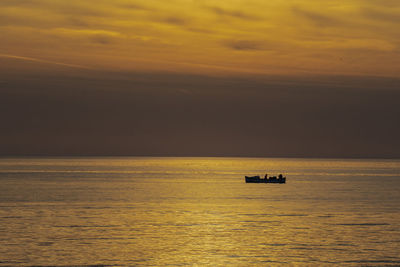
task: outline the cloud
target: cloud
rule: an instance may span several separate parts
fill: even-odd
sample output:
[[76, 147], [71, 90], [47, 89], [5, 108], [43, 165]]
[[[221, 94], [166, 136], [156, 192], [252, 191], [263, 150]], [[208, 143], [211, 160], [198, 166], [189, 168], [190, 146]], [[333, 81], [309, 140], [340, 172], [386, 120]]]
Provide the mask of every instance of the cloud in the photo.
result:
[[181, 26], [188, 24], [188, 19], [178, 16], [169, 16], [159, 20], [168, 24], [169, 24]]
[[19, 56], [16, 55], [0, 54], [0, 58], [7, 58], [21, 60], [34, 62], [50, 64], [63, 66], [72, 68], [85, 69], [91, 69], [90, 67], [82, 65], [72, 64], [60, 62], [51, 61], [47, 60], [29, 57]]
[[109, 38], [111, 37], [107, 35], [98, 34], [96, 34], [89, 38], [95, 43], [96, 43], [100, 44], [105, 45], [113, 43], [113, 38]]
[[[149, 63], [146, 68], [163, 69], [171, 68], [162, 62], [172, 62], [201, 66], [214, 66], [227, 69], [240, 68], [245, 72], [256, 70], [265, 73], [280, 71], [286, 73], [292, 73], [298, 70], [314, 73], [319, 71], [359, 74], [398, 75], [400, 57], [397, 51], [400, 43], [398, 35], [399, 11], [397, 1], [390, 1], [390, 7], [376, 0], [365, 0], [365, 5], [359, 0], [321, 2], [316, 0], [266, 1], [258, 0], [217, 2], [210, 0], [173, 0], [169, 1], [155, 0], [84, 0], [0, 0], [0, 49], [4, 54], [23, 55], [35, 58], [57, 58], [61, 61], [100, 64], [106, 68], [124, 68], [141, 69], [143, 65], [130, 63], [139, 57]], [[343, 51], [353, 51], [358, 49], [360, 57], [351, 65], [344, 61], [334, 61], [343, 56]], [[201, 72], [208, 68], [210, 72], [214, 72], [212, 67], [199, 67]], [[232, 51], [244, 51], [233, 56]], [[382, 60], [382, 53], [386, 53], [385, 61]], [[190, 71], [197, 71], [194, 66]]]
[[148, 6], [140, 5], [142, 4], [132, 3], [118, 3], [117, 1], [116, 6], [117, 6], [124, 9], [140, 10], [147, 11], [153, 11], [157, 9]]
[[24, 6], [36, 4], [34, 0], [21, 0], [17, 1], [13, 0], [3, 0], [1, 1], [0, 2], [0, 6]]
[[226, 9], [219, 7], [213, 6], [215, 7], [207, 7], [208, 10], [210, 10], [216, 14], [220, 16], [227, 16], [235, 18], [243, 19], [248, 20], [255, 20], [259, 18], [257, 17], [243, 12], [239, 10], [232, 10]]
[[223, 42], [225, 46], [235, 50], [247, 51], [256, 50], [265, 50], [262, 43], [258, 41], [250, 40], [230, 40]]
[[85, 29], [63, 28], [56, 28], [48, 31], [48, 33], [62, 38], [67, 41], [78, 40], [82, 40], [82, 45], [88, 41], [97, 44], [106, 45], [114, 43], [119, 39], [124, 38], [122, 34], [118, 32], [98, 29]]
[[57, 33], [68, 35], [74, 35], [93, 36], [102, 36], [115, 37], [119, 37], [122, 35], [118, 32], [114, 31], [110, 31], [98, 29], [83, 29], [63, 28], [55, 28], [53, 31]]
[[366, 18], [378, 21], [388, 22], [398, 24], [400, 21], [400, 10], [398, 9], [393, 9], [381, 10], [377, 9], [369, 8], [366, 7], [361, 10], [361, 14], [365, 16]]
[[303, 17], [310, 21], [314, 24], [319, 27], [333, 27], [345, 24], [340, 20], [331, 16], [330, 16], [317, 12], [306, 10], [296, 6], [292, 8], [292, 12], [296, 15]]

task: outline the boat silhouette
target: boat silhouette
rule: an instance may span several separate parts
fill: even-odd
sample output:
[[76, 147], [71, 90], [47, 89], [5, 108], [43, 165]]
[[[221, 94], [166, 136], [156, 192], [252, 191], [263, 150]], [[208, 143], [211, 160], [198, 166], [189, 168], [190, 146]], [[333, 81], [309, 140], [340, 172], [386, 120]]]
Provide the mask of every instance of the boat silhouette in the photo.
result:
[[286, 177], [283, 177], [281, 173], [278, 177], [274, 176], [267, 177], [269, 176], [265, 175], [265, 178], [260, 178], [260, 176], [245, 176], [245, 179], [246, 183], [286, 183]]

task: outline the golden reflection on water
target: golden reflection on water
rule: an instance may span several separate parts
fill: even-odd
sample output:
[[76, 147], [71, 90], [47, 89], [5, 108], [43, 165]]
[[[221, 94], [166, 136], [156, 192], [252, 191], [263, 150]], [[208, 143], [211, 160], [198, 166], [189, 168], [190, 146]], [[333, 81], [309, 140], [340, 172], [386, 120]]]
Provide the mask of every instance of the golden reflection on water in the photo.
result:
[[[26, 160], [4, 159], [0, 161], [1, 192], [0, 199], [0, 265], [133, 265], [148, 266], [185, 265], [246, 266], [299, 264], [304, 265], [370, 265], [399, 264], [400, 234], [399, 195], [400, 161], [366, 161], [275, 159], [130, 158], [118, 159], [90, 159], [30, 159]], [[283, 171], [288, 178], [287, 184], [244, 184], [244, 175], [264, 173], [267, 169], [272, 175]]]

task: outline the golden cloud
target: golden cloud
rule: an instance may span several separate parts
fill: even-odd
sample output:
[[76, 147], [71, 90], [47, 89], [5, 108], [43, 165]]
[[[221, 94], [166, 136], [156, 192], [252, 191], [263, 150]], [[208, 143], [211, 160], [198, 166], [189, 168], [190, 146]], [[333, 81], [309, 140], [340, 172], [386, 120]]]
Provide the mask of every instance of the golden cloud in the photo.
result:
[[[118, 0], [114, 1], [98, 0], [77, 1], [49, 0], [24, 0], [18, 1], [2, 0], [0, 4], [0, 33], [2, 37], [0, 48], [4, 53], [60, 62], [68, 61], [72, 64], [99, 66], [106, 68], [116, 67], [140, 69], [145, 64], [147, 69], [187, 71], [196, 72], [199, 66], [215, 66], [225, 70], [233, 69], [245, 72], [252, 70], [259, 72], [289, 74], [305, 72], [310, 73], [338, 73], [398, 76], [400, 63], [399, 48], [400, 38], [397, 33], [400, 22], [400, 2], [390, 0], [388, 5], [382, 6], [381, 2], [372, 0], [327, 1], [307, 0], [280, 1], [276, 0], [218, 1], [200, 0], [196, 1], [172, 0], [167, 2], [159, 0]], [[129, 63], [139, 58], [151, 64]], [[352, 58], [344, 61], [343, 57]]]

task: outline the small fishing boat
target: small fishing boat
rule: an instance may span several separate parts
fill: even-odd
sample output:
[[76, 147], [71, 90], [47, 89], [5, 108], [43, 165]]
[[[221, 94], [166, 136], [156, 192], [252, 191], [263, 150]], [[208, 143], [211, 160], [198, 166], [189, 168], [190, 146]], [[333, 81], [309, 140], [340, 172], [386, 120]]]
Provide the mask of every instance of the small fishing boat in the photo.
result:
[[286, 177], [284, 177], [280, 174], [278, 177], [274, 176], [268, 177], [266, 174], [265, 178], [260, 178], [260, 176], [245, 176], [245, 179], [246, 183], [286, 183]]

